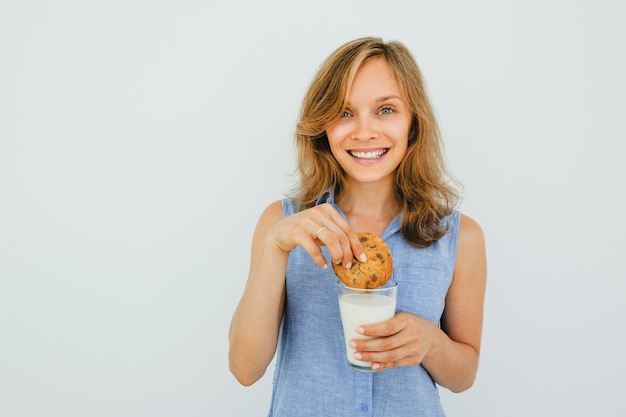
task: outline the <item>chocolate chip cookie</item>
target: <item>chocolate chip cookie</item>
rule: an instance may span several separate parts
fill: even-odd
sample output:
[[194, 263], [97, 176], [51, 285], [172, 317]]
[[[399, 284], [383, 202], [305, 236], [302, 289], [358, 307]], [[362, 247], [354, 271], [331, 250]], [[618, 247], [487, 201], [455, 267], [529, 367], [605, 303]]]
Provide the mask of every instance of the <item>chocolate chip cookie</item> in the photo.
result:
[[363, 245], [367, 259], [366, 263], [353, 258], [351, 268], [347, 269], [341, 265], [333, 264], [333, 268], [334, 272], [345, 285], [353, 288], [370, 289], [376, 288], [385, 284], [391, 278], [393, 267], [391, 252], [383, 239], [376, 235], [371, 233], [362, 232], [358, 234], [359, 239]]

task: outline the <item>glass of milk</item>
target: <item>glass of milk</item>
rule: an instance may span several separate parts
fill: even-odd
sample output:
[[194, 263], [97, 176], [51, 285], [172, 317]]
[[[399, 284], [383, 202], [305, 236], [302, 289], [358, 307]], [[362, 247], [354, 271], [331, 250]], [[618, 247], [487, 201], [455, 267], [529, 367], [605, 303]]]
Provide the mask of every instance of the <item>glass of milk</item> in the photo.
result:
[[348, 287], [339, 280], [338, 286], [339, 304], [345, 342], [348, 364], [352, 368], [358, 371], [367, 372], [373, 372], [370, 362], [361, 361], [354, 358], [355, 349], [352, 349], [349, 345], [350, 340], [355, 339], [372, 339], [370, 337], [359, 334], [356, 330], [360, 325], [379, 323], [393, 318], [395, 314], [397, 295], [397, 283], [390, 279], [385, 286], [380, 287], [373, 289], [361, 289]]

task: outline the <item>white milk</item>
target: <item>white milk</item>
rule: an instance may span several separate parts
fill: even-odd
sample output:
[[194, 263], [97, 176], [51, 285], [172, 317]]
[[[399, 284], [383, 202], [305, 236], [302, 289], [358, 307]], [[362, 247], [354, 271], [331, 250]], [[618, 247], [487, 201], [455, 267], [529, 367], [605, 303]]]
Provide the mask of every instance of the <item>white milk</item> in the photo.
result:
[[388, 296], [379, 294], [363, 294], [349, 293], [341, 296], [339, 300], [340, 311], [344, 332], [347, 357], [349, 362], [360, 367], [370, 368], [370, 362], [359, 361], [354, 358], [355, 349], [350, 348], [348, 344], [351, 339], [370, 339], [371, 337], [364, 336], [356, 332], [356, 328], [362, 325], [369, 324], [373, 324], [388, 320], [394, 317], [396, 304], [394, 299]]

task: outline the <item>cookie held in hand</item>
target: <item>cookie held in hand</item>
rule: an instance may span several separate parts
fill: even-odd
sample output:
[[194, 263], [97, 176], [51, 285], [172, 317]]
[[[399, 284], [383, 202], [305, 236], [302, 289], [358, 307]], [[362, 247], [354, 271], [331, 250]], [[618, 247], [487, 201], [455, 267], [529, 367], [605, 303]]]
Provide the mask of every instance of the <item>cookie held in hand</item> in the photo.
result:
[[333, 264], [333, 268], [334, 272], [345, 285], [349, 287], [364, 289], [372, 289], [383, 285], [391, 278], [393, 267], [391, 252], [385, 242], [378, 236], [372, 233], [362, 232], [357, 235], [364, 248], [367, 259], [367, 262], [361, 262], [354, 258], [350, 270], [340, 265]]

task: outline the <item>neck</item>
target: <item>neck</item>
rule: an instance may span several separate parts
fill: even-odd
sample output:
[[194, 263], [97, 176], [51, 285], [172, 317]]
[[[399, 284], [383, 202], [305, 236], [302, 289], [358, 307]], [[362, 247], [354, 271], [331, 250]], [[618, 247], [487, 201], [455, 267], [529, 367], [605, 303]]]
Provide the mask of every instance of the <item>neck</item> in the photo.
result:
[[394, 195], [392, 184], [388, 183], [382, 184], [347, 183], [345, 188], [338, 197], [336, 202], [348, 218], [349, 222], [356, 232], [368, 232], [380, 235], [392, 219], [398, 214], [400, 209]]

